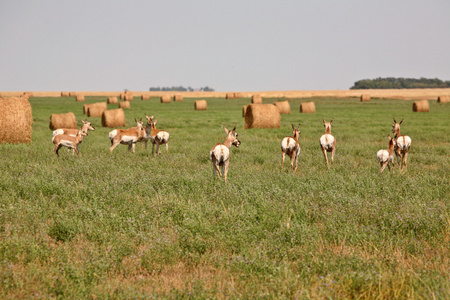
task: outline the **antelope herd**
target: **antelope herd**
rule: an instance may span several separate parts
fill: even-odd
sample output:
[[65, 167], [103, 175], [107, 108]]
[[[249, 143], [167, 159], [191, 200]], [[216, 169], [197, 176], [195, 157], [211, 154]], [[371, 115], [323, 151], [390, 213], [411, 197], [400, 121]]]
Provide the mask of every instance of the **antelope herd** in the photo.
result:
[[[135, 146], [137, 142], [145, 143], [145, 150], [150, 139], [152, 146], [152, 155], [156, 144], [156, 154], [161, 155], [160, 146], [165, 144], [167, 155], [169, 152], [168, 144], [170, 135], [167, 131], [156, 129], [157, 120], [154, 120], [154, 116], [150, 116], [145, 115], [148, 124], [144, 125], [141, 117], [139, 121], [135, 118], [136, 126], [128, 129], [115, 129], [108, 133], [111, 144], [110, 153], [120, 144], [128, 145], [128, 151], [135, 152]], [[388, 149], [382, 149], [377, 152], [377, 158], [380, 164], [382, 174], [386, 166], [394, 172], [394, 153], [401, 168], [407, 170], [407, 160], [409, 151], [411, 144], [411, 137], [404, 135], [400, 135], [400, 126], [403, 122], [403, 118], [399, 123], [394, 118], [392, 128], [393, 137], [387, 135], [389, 140]], [[226, 183], [230, 157], [230, 147], [233, 145], [238, 148], [241, 143], [236, 132], [236, 125], [231, 131], [224, 127], [225, 132], [227, 136], [224, 142], [216, 144], [210, 151], [209, 157], [213, 164], [213, 178], [215, 178], [217, 173], [219, 178], [223, 177]], [[58, 150], [62, 147], [67, 147], [68, 151], [73, 150], [73, 154], [80, 154], [78, 146], [88, 134], [88, 130], [96, 130], [87, 119], [82, 121], [83, 124], [80, 129], [68, 129], [62, 128], [53, 131], [53, 136], [52, 141], [54, 145], [54, 152], [59, 156]], [[282, 139], [281, 146], [282, 161], [281, 162], [281, 169], [282, 171], [286, 155], [290, 156], [290, 164], [293, 171], [296, 171], [298, 167], [298, 161], [301, 149], [299, 141], [300, 130], [300, 123], [296, 129], [292, 123], [292, 135]], [[333, 164], [336, 147], [336, 139], [331, 133], [331, 128], [334, 118], [329, 122], [323, 121], [325, 132], [319, 139], [320, 148], [323, 153], [326, 165], [329, 167], [327, 152], [331, 152], [331, 165]]]

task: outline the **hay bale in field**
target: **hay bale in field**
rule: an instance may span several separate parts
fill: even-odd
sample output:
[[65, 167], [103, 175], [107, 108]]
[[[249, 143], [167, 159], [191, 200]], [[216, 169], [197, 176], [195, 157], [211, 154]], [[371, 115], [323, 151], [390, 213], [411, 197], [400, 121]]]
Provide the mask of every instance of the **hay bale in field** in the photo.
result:
[[245, 124], [244, 129], [254, 128], [280, 128], [281, 117], [279, 109], [273, 104], [249, 104], [246, 109], [245, 116]]
[[179, 102], [183, 101], [183, 96], [181, 95], [174, 95], [174, 98], [173, 98], [175, 102]]
[[87, 110], [87, 116], [90, 117], [101, 117], [103, 113], [106, 109], [104, 106], [100, 105], [91, 105], [93, 106], [89, 106]]
[[234, 98], [239, 99], [237, 98], [242, 98], [242, 96], [243, 98], [242, 93], [237, 92], [235, 93], [234, 94]]
[[129, 93], [128, 93], [126, 94], [125, 95], [124, 100], [127, 101], [133, 101], [133, 94]]
[[418, 101], [414, 101], [413, 104], [413, 111], [416, 112], [429, 112], [429, 105], [428, 100], [422, 100]]
[[150, 100], [150, 95], [148, 94], [143, 94], [141, 95], [141, 99], [142, 101], [146, 100]]
[[130, 102], [128, 101], [122, 101], [124, 102], [119, 102], [119, 103], [118, 107], [124, 109], [129, 109], [130, 107]]
[[207, 110], [207, 101], [205, 100], [199, 100], [195, 101], [195, 110]]
[[119, 109], [107, 110], [104, 111], [102, 115], [102, 126], [105, 127], [111, 128], [120, 127], [125, 127], [126, 125], [126, 121], [124, 112], [120, 107]]
[[263, 102], [262, 103], [262, 99], [261, 95], [252, 95], [251, 102], [253, 104], [262, 104]]
[[107, 104], [117, 104], [118, 102], [118, 101], [117, 97], [111, 96], [107, 98]]
[[235, 97], [235, 93], [226, 93], [226, 99], [234, 99]]
[[61, 97], [69, 97], [70, 95], [70, 93], [68, 92], [62, 91], [61, 93]]
[[52, 130], [54, 130], [62, 128], [76, 129], [77, 127], [76, 118], [74, 114], [75, 113], [70, 112], [69, 113], [61, 114], [51, 114], [49, 128]]
[[448, 96], [439, 96], [437, 102], [440, 103], [446, 103], [450, 102], [450, 96], [446, 95]]
[[371, 100], [371, 96], [368, 94], [362, 94], [360, 97], [360, 101], [363, 102], [369, 102]]
[[[103, 110], [102, 112], [107, 109], [107, 103], [105, 102], [99, 102], [95, 103], [89, 104], [84, 104], [83, 107], [83, 114], [86, 114], [87, 116], [89, 108], [96, 106], [101, 107], [99, 108]], [[99, 118], [101, 115], [100, 113]]]
[[9, 98], [0, 98], [0, 143], [31, 143], [32, 119], [32, 113], [31, 106], [27, 98], [22, 98], [13, 97]]
[[285, 101], [277, 102], [272, 105], [275, 105], [279, 110], [281, 115], [282, 114], [290, 114], [291, 111], [289, 102], [287, 100]]
[[160, 102], [163, 103], [171, 103], [171, 96], [169, 95], [165, 95], [160, 97]]
[[77, 96], [77, 92], [69, 92], [69, 96], [72, 97], [76, 97]]
[[245, 117], [246, 111], [248, 105], [244, 105], [242, 108], [242, 117]]
[[80, 94], [76, 95], [76, 101], [79, 102], [84, 102], [85, 100], [85, 99], [84, 95], [78, 95]]
[[313, 102], [305, 102], [300, 104], [300, 112], [303, 113], [315, 113], [315, 103]]
[[119, 98], [121, 99], [119, 100], [124, 100], [125, 98], [125, 93], [120, 93]]

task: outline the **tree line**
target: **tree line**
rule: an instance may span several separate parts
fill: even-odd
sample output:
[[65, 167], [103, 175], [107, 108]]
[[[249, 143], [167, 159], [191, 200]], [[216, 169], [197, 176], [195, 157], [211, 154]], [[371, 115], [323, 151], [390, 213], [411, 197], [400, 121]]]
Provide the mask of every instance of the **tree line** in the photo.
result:
[[367, 79], [356, 81], [350, 89], [410, 89], [433, 88], [450, 88], [450, 81], [443, 81], [437, 78], [432, 79], [424, 78], [417, 79], [413, 78], [395, 78], [393, 77], [381, 78], [382, 77], [374, 79]]
[[149, 91], [185, 91], [189, 92], [200, 91], [214, 91], [214, 89], [207, 86], [199, 88], [186, 87], [180, 86], [174, 86], [170, 87], [150, 87]]

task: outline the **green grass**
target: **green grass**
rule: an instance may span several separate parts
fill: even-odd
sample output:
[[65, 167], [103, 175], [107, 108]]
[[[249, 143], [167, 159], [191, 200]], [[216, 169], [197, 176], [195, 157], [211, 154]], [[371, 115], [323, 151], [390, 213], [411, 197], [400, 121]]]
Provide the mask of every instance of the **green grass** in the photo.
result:
[[[282, 116], [280, 129], [243, 129], [242, 106], [249, 103], [249, 99], [208, 99], [208, 111], [194, 111], [194, 99], [162, 105], [158, 100], [142, 101], [136, 98], [125, 112], [128, 127], [134, 126], [133, 119], [153, 114], [158, 120], [157, 127], [170, 132], [169, 155], [151, 156], [151, 148], [144, 150], [138, 144], [136, 153], [129, 153], [126, 146], [119, 145], [110, 156], [108, 133], [111, 129], [101, 127], [101, 118], [89, 118], [96, 130], [91, 131], [80, 146], [81, 156], [76, 158], [61, 148], [59, 159], [52, 151], [51, 132], [48, 127], [50, 114], [74, 112], [78, 120], [84, 119], [82, 105], [71, 98], [31, 98], [33, 113], [32, 143], [16, 145], [0, 144], [0, 298], [221, 298], [385, 298], [445, 299], [450, 297], [449, 264], [450, 220], [449, 203], [450, 105], [431, 102], [431, 113], [413, 113], [411, 101], [373, 100], [366, 104], [354, 99], [312, 99], [316, 104], [316, 114], [299, 114], [299, 102], [312, 100], [290, 99], [292, 114]], [[393, 117], [404, 120], [401, 131], [412, 138], [408, 172], [381, 173], [375, 152], [388, 147], [387, 134], [391, 133]], [[240, 148], [232, 148], [228, 181], [213, 179], [209, 151], [215, 144], [225, 140], [224, 125], [230, 130], [235, 124], [242, 144]], [[299, 168], [294, 174], [287, 163], [281, 172], [281, 139], [291, 134], [291, 124], [301, 124]], [[337, 139], [335, 164], [328, 170], [318, 144], [323, 130], [322, 118], [328, 120], [334, 117], [332, 133]], [[106, 97], [87, 97], [85, 103], [104, 101]]]

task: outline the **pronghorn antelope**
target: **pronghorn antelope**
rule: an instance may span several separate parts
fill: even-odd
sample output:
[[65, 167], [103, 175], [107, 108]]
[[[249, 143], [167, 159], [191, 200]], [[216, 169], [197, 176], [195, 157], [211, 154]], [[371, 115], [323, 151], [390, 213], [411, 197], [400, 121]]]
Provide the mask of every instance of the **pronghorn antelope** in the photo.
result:
[[109, 133], [109, 137], [111, 142], [110, 153], [120, 144], [128, 145], [128, 151], [135, 152], [135, 144], [142, 139], [145, 135], [145, 131], [143, 127], [142, 117], [138, 122], [135, 118], [135, 121], [137, 125], [136, 129], [117, 129], [113, 130]]
[[[286, 154], [290, 157], [291, 167], [294, 171], [297, 169], [298, 165], [298, 157], [301, 151], [299, 142], [298, 141], [299, 136], [300, 132], [299, 129], [300, 125], [299, 123], [297, 128], [296, 130], [293, 124], [291, 124], [292, 126], [293, 137], [286, 137], [282, 140], [281, 145], [282, 158], [281, 169], [283, 169], [283, 167], [285, 159], [285, 154]], [[294, 161], [295, 163], [295, 168], [294, 165]]]
[[402, 124], [403, 120], [403, 118], [398, 124], [395, 119], [396, 118], [393, 118], [394, 124], [393, 122], [392, 131], [394, 134], [394, 151], [396, 155], [398, 164], [400, 164], [400, 168], [402, 169], [404, 164], [406, 170], [407, 168], [407, 159], [409, 151], [411, 144], [411, 138], [408, 136], [404, 135], [400, 135], [400, 125]]
[[53, 152], [57, 154], [59, 156], [58, 152], [60, 148], [64, 146], [68, 148], [69, 150], [73, 148], [73, 156], [76, 151], [77, 155], [79, 155], [80, 154], [78, 146], [87, 134], [81, 130], [78, 130], [78, 134], [74, 137], [70, 135], [63, 134], [59, 134], [53, 137], [52, 139], [53, 145], [54, 143], [54, 148]]
[[[61, 128], [62, 129], [57, 129], [53, 131], [53, 137], [57, 135], [61, 135], [61, 134], [65, 135], [69, 135], [75, 138], [78, 133], [79, 129], [75, 129]], [[82, 124], [81, 131], [87, 135], [87, 131], [90, 130], [94, 131], [95, 129], [87, 119], [83, 120], [82, 119], [83, 126]], [[73, 152], [75, 152], [75, 149], [73, 149]], [[67, 150], [70, 151], [70, 149]]]
[[377, 157], [380, 163], [381, 171], [382, 174], [387, 165], [390, 171], [390, 165], [389, 165], [391, 162], [393, 169], [393, 174], [394, 172], [394, 146], [395, 142], [393, 138], [391, 138], [389, 134], [388, 136], [389, 142], [389, 147], [388, 149], [380, 150], [377, 152]]
[[167, 154], [169, 153], [168, 146], [169, 137], [169, 133], [166, 131], [157, 129], [156, 126], [158, 120], [153, 121], [154, 116], [149, 117], [146, 115], [147, 122], [146, 127], [146, 135], [144, 139], [145, 143], [145, 148], [147, 148], [147, 143], [149, 139], [151, 140], [152, 144], [152, 154], [154, 154], [154, 147], [156, 143], [156, 152], [158, 155], [161, 154], [160, 148], [160, 144], [161, 145], [165, 144]]
[[326, 122], [323, 118], [323, 121], [325, 129], [325, 134], [323, 134], [320, 138], [320, 145], [326, 161], [328, 167], [328, 163], [327, 152], [331, 152], [331, 164], [333, 164], [334, 159], [334, 155], [336, 148], [336, 140], [331, 134], [331, 126], [334, 119], [334, 117], [330, 122]]
[[[238, 138], [238, 134], [236, 132], [236, 125], [232, 131], [226, 130], [228, 129], [224, 127], [227, 137], [224, 143], [219, 143], [214, 146], [210, 151], [210, 158], [213, 164], [213, 178], [215, 178], [215, 174], [217, 170], [219, 178], [223, 176], [226, 183], [227, 177], [228, 168], [230, 157], [230, 150], [231, 144], [238, 148], [241, 143]], [[219, 167], [222, 167], [222, 173], [219, 168]]]

